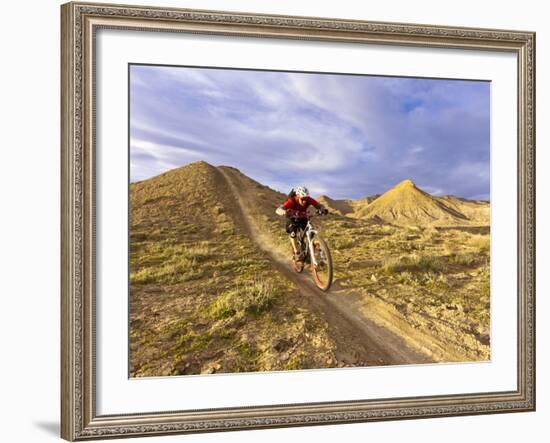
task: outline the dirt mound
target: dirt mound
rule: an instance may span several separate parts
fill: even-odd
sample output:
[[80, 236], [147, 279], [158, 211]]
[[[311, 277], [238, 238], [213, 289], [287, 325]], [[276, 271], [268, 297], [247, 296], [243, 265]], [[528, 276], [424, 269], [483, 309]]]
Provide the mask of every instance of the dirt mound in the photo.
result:
[[130, 202], [132, 210], [132, 224], [149, 223], [156, 222], [164, 224], [176, 219], [187, 219], [194, 222], [201, 221], [205, 222], [225, 212], [232, 203], [225, 191], [225, 180], [218, 170], [213, 166], [205, 162], [197, 162], [175, 169], [141, 182], [135, 183], [130, 186]]
[[453, 225], [468, 224], [472, 221], [467, 216], [458, 210], [445, 204], [442, 200], [434, 197], [418, 188], [411, 180], [405, 180], [400, 183], [376, 199], [369, 205], [358, 210], [356, 215], [361, 218], [378, 218], [390, 223], [401, 225]]

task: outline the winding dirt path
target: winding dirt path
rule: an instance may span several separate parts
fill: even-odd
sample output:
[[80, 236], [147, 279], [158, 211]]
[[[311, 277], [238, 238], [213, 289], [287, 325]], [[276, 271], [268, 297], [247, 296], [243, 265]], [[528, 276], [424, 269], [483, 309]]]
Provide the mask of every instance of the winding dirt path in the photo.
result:
[[408, 345], [403, 338], [378, 325], [373, 320], [362, 315], [357, 295], [340, 290], [332, 290], [326, 293], [322, 292], [315, 286], [307, 269], [303, 274], [297, 274], [291, 267], [289, 257], [282, 254], [275, 248], [270, 246], [271, 242], [268, 236], [258, 229], [229, 174], [222, 169], [218, 168], [227, 183], [229, 190], [238, 204], [234, 214], [236, 223], [265, 254], [280, 273], [295, 283], [300, 293], [307, 298], [311, 307], [328, 322], [331, 336], [337, 345], [336, 358], [347, 366], [373, 366], [426, 363], [434, 361], [427, 356], [420, 353]]

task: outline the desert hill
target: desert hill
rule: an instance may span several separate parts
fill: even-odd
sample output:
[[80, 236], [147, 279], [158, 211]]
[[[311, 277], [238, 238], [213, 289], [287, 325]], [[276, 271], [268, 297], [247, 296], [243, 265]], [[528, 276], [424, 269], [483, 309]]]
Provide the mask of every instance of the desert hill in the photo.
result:
[[454, 197], [442, 198], [434, 197], [419, 188], [410, 180], [404, 180], [377, 198], [369, 204], [358, 209], [353, 216], [358, 218], [367, 219], [372, 218], [399, 225], [453, 225], [488, 224], [489, 204], [479, 202], [472, 202]]
[[217, 168], [205, 162], [200, 161], [180, 168], [174, 169], [144, 181], [131, 184], [130, 189], [131, 218], [132, 224], [149, 223], [169, 224], [172, 218], [185, 219], [192, 221], [206, 221], [223, 212], [230, 203], [226, 192], [224, 192], [225, 182]]
[[317, 199], [320, 203], [324, 205], [331, 213], [335, 213], [341, 215], [345, 215], [351, 213], [354, 209], [352, 205], [354, 201], [348, 200], [336, 200], [329, 197], [325, 195], [320, 195]]
[[356, 200], [339, 200], [333, 199], [326, 195], [321, 195], [316, 199], [328, 208], [331, 213], [356, 219], [368, 220], [379, 223], [388, 223], [405, 226], [488, 226], [490, 219], [490, 205], [488, 201], [478, 200], [470, 200], [450, 195], [439, 197], [433, 196], [420, 189], [410, 180], [405, 180], [383, 194], [377, 194]]
[[355, 200], [349, 199], [333, 199], [326, 195], [322, 195], [317, 198], [317, 200], [327, 207], [331, 213], [348, 216], [348, 217], [359, 218], [358, 215], [375, 200], [381, 195], [379, 194], [375, 194]]
[[[131, 184], [132, 225], [138, 225], [142, 222], [166, 224], [169, 218], [174, 217], [180, 220], [197, 221], [202, 220], [205, 224], [214, 218], [221, 219], [231, 226], [235, 213], [235, 201], [228, 189], [225, 175], [232, 179], [240, 197], [250, 209], [257, 223], [276, 224], [280, 229], [280, 220], [274, 213], [274, 208], [285, 200], [286, 196], [252, 179], [235, 168], [227, 166], [215, 167], [205, 162], [200, 161], [167, 172], [147, 180]], [[411, 180], [405, 180], [383, 194], [370, 196], [356, 200], [333, 199], [326, 195], [319, 196], [317, 200], [327, 207], [331, 213], [356, 219], [371, 220], [399, 225], [427, 225], [432, 226], [489, 225], [490, 205], [487, 201], [472, 200], [451, 196], [435, 197], [418, 188]]]
[[351, 203], [355, 208], [362, 207], [366, 206], [370, 204], [379, 197], [380, 197], [381, 194], [373, 194], [375, 195], [370, 195], [357, 200], [351, 200]]

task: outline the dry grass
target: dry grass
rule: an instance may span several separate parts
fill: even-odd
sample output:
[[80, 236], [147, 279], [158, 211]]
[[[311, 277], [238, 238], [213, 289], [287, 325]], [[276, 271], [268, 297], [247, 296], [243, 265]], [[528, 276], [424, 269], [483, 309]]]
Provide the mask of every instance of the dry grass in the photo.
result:
[[470, 236], [468, 243], [468, 245], [472, 246], [476, 248], [481, 252], [488, 253], [490, 249], [490, 237], [487, 235], [479, 235], [475, 234]]
[[435, 257], [418, 255], [412, 254], [414, 255], [404, 256], [396, 258], [391, 258], [386, 259], [381, 269], [385, 274], [392, 274], [405, 271], [412, 272], [441, 272], [444, 268], [443, 263]]
[[441, 230], [431, 227], [419, 230], [385, 225], [356, 226], [353, 230], [342, 228], [338, 218], [329, 219], [323, 222], [321, 231], [332, 249], [336, 284], [345, 289], [351, 289], [382, 301], [395, 308], [407, 323], [417, 331], [436, 336], [465, 361], [485, 360], [489, 358], [490, 304], [489, 265], [490, 235], [471, 234], [458, 228]]
[[249, 313], [258, 315], [271, 308], [274, 302], [283, 292], [280, 287], [277, 287], [273, 281], [268, 280], [256, 277], [252, 280], [240, 285], [233, 289], [224, 292], [212, 303], [208, 309], [209, 315], [216, 319], [220, 319], [233, 316], [242, 317]]

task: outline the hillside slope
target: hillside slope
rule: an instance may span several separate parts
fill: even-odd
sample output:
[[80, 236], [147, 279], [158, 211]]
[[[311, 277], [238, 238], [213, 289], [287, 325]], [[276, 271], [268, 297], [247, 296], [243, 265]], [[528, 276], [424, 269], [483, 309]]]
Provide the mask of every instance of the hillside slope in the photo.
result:
[[[376, 364], [397, 364], [391, 354], [371, 342], [351, 327], [349, 319], [362, 317], [406, 340], [408, 345], [436, 361], [476, 361], [489, 359], [489, 229], [476, 236], [461, 227], [472, 223], [468, 217], [455, 214], [465, 207], [482, 214], [488, 203], [449, 200], [448, 204], [406, 183], [369, 202], [365, 199], [355, 206], [369, 212], [356, 219], [357, 212], [315, 218], [313, 222], [331, 248], [335, 271], [335, 282], [330, 293], [320, 299], [308, 292], [274, 263], [273, 256], [281, 263], [289, 263], [291, 246], [284, 228], [285, 218], [275, 215], [275, 208], [285, 200], [286, 196], [254, 180], [232, 167], [196, 162], [130, 186], [131, 222], [130, 253], [130, 376], [166, 375], [336, 367]], [[422, 218], [414, 217], [419, 207], [450, 224], [443, 230], [435, 229]], [[305, 273], [299, 277], [309, 284], [311, 279]], [[362, 357], [377, 354], [373, 361]], [[326, 203], [342, 202], [327, 198]]]
[[482, 225], [489, 225], [490, 219], [490, 205], [487, 201], [475, 200], [469, 200], [449, 195], [447, 196], [436, 198], [448, 207], [453, 209], [467, 216], [471, 223]]
[[130, 186], [130, 373], [132, 377], [314, 368], [339, 366], [325, 320], [312, 313], [292, 282], [274, 272], [270, 262], [240, 227], [238, 205], [232, 193], [227, 191], [227, 181], [218, 169], [204, 162], [197, 162]]
[[[385, 328], [406, 339], [409, 344], [437, 361], [471, 361], [487, 359], [491, 353], [488, 345], [489, 317], [488, 266], [489, 236], [473, 234], [458, 226], [440, 232], [432, 227], [402, 226], [368, 218], [353, 218], [334, 213], [326, 217], [317, 217], [312, 221], [331, 249], [335, 272], [334, 287], [326, 297], [340, 299], [340, 304], [353, 306], [354, 294], [361, 294], [363, 307], [355, 307], [363, 316], [376, 320]], [[287, 196], [260, 184], [234, 168], [222, 166], [218, 170], [223, 171], [245, 205], [248, 216], [259, 232], [259, 239], [277, 255], [290, 259], [290, 245], [284, 229], [284, 218], [275, 215], [274, 210]]]
[[329, 197], [325, 195], [322, 195], [315, 199], [325, 206], [331, 213], [335, 213], [341, 215], [346, 215], [351, 213], [355, 210], [352, 205], [354, 201], [348, 200], [336, 200]]

